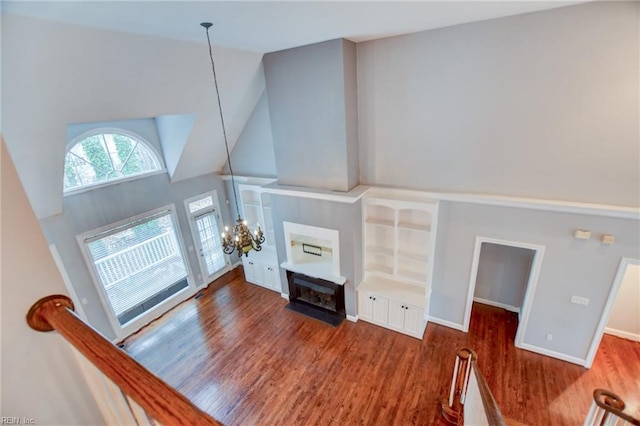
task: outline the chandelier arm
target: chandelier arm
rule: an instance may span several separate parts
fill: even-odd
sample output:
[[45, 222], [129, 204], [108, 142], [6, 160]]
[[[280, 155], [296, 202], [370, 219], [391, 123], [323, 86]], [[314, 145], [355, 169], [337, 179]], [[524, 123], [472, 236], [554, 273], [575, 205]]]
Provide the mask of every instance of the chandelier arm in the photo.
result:
[[204, 23], [200, 24], [205, 28], [207, 38], [212, 69], [214, 80], [214, 82], [219, 110], [225, 145], [228, 164], [231, 176], [232, 186], [236, 211], [238, 215], [238, 219], [240, 219], [240, 213], [233, 172], [231, 162], [225, 125], [223, 115], [219, 90], [218, 86], [217, 79], [210, 38], [209, 33], [210, 23]]

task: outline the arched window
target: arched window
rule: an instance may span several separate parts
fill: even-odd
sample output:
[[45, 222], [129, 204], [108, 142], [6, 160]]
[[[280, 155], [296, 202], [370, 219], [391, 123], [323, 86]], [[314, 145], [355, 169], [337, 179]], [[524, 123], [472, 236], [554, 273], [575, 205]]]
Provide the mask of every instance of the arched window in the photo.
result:
[[162, 170], [161, 162], [150, 146], [140, 138], [128, 132], [111, 129], [100, 129], [90, 133], [82, 135], [66, 154], [64, 174], [64, 191], [67, 192], [86, 187], [151, 173]]

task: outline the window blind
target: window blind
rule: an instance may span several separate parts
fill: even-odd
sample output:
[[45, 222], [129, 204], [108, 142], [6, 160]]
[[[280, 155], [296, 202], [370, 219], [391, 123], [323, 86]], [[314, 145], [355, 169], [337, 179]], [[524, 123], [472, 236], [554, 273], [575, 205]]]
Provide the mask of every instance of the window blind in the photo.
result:
[[176, 228], [171, 212], [167, 210], [114, 228], [85, 239], [85, 243], [92, 258], [96, 274], [111, 306], [121, 325], [140, 315], [187, 286], [187, 268], [177, 236]]

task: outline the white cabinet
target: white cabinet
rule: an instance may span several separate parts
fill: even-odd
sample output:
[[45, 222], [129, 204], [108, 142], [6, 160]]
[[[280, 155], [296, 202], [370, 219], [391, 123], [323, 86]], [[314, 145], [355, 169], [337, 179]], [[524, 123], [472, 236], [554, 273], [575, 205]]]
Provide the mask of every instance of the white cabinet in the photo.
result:
[[392, 299], [379, 293], [364, 291], [359, 291], [358, 304], [358, 311], [360, 319], [410, 335], [421, 339], [426, 323], [423, 319], [424, 309], [407, 303]]
[[421, 331], [421, 326], [423, 309], [393, 300], [389, 302], [389, 327], [393, 328], [411, 335], [418, 335]]
[[270, 194], [263, 192], [261, 185], [241, 184], [238, 185], [240, 196], [243, 217], [252, 231], [259, 225], [264, 233], [265, 241], [262, 245], [262, 251], [250, 251], [248, 257], [242, 257], [246, 281], [282, 293], [278, 259], [275, 247], [275, 236], [271, 210]]
[[281, 285], [281, 282], [278, 268], [274, 265], [270, 263], [265, 263], [254, 259], [259, 256], [254, 256], [255, 252], [251, 252], [249, 257], [243, 257], [243, 264], [246, 282], [259, 285], [266, 288], [282, 293]]
[[[363, 218], [364, 280], [358, 287], [358, 315], [362, 319], [421, 339], [426, 325], [433, 267], [431, 259], [435, 250], [438, 203], [416, 191], [402, 191], [373, 188], [363, 199]], [[385, 301], [385, 314], [380, 314], [378, 318], [374, 319], [373, 302], [370, 297]]]
[[360, 316], [364, 319], [382, 325], [386, 325], [388, 321], [389, 310], [388, 305], [388, 299], [377, 295], [364, 292], [360, 294], [359, 302], [360, 306]]
[[263, 286], [281, 293], [282, 292], [279, 271], [275, 266], [266, 264], [262, 264], [262, 270]]
[[406, 305], [402, 304], [399, 302], [393, 300], [389, 302], [389, 322], [388, 324], [390, 328], [394, 328], [400, 330], [404, 330], [404, 323], [405, 309]]

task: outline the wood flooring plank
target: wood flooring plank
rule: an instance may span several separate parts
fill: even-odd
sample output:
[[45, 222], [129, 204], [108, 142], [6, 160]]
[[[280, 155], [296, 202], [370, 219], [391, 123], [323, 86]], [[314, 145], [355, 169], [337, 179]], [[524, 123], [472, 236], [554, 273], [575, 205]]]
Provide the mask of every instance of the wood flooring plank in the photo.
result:
[[419, 340], [364, 322], [345, 322], [336, 328], [285, 309], [286, 301], [277, 293], [246, 283], [240, 268], [207, 287], [202, 298], [188, 300], [125, 341], [125, 350], [146, 367], [169, 383], [218, 420], [229, 425], [441, 425], [439, 401], [448, 396], [456, 349], [465, 346], [473, 348], [479, 355], [478, 363], [504, 415], [518, 422], [533, 425], [580, 425], [590, 406], [592, 391], [598, 386], [616, 392], [627, 402], [627, 411], [640, 417], [640, 344], [605, 335], [593, 366], [589, 369], [516, 348], [513, 344], [517, 327], [517, 315], [498, 308], [474, 304], [469, 334], [433, 324], [428, 325], [423, 339]]

